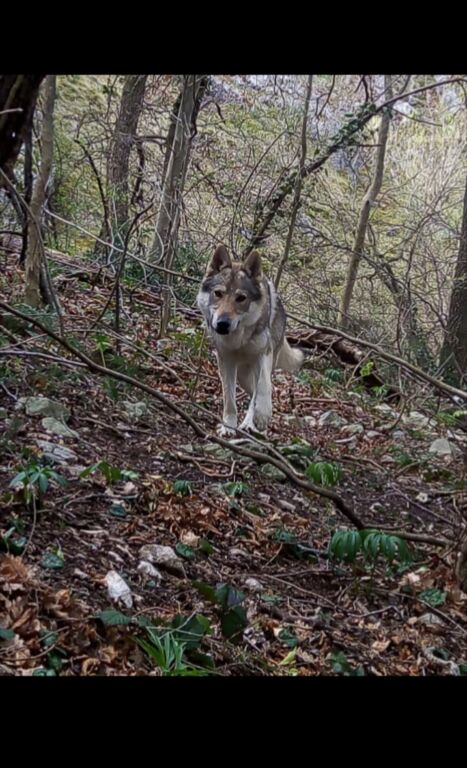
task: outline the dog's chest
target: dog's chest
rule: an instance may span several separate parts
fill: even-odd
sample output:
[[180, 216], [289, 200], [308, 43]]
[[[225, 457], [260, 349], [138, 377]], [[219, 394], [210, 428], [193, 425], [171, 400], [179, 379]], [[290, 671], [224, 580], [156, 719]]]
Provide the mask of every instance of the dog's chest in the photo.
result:
[[267, 351], [271, 343], [269, 331], [266, 329], [259, 333], [252, 336], [247, 329], [240, 329], [234, 333], [227, 336], [220, 336], [217, 334], [213, 334], [212, 338], [219, 353], [224, 354], [231, 354], [236, 357], [247, 358], [256, 358]]

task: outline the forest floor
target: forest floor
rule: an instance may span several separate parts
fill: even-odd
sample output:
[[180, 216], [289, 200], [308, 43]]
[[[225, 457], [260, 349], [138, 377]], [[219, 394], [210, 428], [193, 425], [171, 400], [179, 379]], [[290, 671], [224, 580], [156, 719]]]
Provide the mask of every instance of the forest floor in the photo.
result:
[[[467, 595], [457, 587], [454, 571], [458, 545], [466, 525], [467, 495], [464, 490], [466, 433], [455, 425], [455, 406], [427, 397], [406, 400], [404, 413], [368, 392], [331, 358], [320, 355], [297, 376], [274, 374], [274, 416], [267, 441], [299, 471], [318, 461], [336, 470], [333, 487], [363, 521], [366, 529], [391, 528], [426, 537], [426, 541], [408, 541], [410, 561], [366, 560], [361, 553], [350, 563], [328, 555], [333, 532], [353, 527], [330, 500], [293, 485], [271, 465], [261, 465], [210, 440], [198, 437], [189, 425], [150, 396], [125, 383], [94, 374], [46, 336], [3, 314], [8, 330], [0, 335], [0, 675], [423, 675], [467, 674]], [[196, 317], [177, 313], [176, 328], [164, 342], [156, 338], [160, 308], [157, 293], [134, 284], [122, 323], [124, 340], [118, 348], [107, 313], [94, 327], [109, 297], [112, 280], [89, 281], [86, 269], [70, 260], [55, 267], [53, 276], [65, 313], [66, 338], [95, 360], [144, 382], [171, 398], [214, 434], [215, 419], [221, 411], [221, 391], [214, 358]], [[17, 308], [21, 300], [22, 278], [13, 256], [5, 257], [0, 279], [0, 295]]]

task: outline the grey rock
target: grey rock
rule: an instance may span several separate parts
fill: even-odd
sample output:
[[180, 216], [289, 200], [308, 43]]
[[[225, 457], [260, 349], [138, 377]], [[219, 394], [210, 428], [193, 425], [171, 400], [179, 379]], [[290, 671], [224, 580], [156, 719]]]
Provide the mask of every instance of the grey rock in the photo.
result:
[[58, 402], [45, 397], [24, 397], [19, 399], [16, 405], [16, 409], [24, 409], [27, 415], [32, 416], [54, 417], [54, 418], [65, 422], [70, 418], [70, 410]]
[[141, 560], [137, 568], [137, 571], [150, 579], [153, 579], [156, 583], [158, 587], [162, 580], [162, 575], [160, 571], [150, 562], [145, 560]]
[[293, 504], [285, 500], [278, 499], [277, 501], [277, 505], [282, 509], [285, 511], [290, 512], [292, 513], [296, 511], [296, 506]]
[[346, 423], [344, 419], [337, 413], [331, 410], [322, 413], [319, 419], [319, 426], [331, 426], [340, 427]]
[[127, 608], [131, 608], [133, 604], [133, 600], [130, 588], [119, 574], [115, 571], [111, 570], [106, 575], [104, 581], [107, 587], [109, 599], [117, 603], [121, 601]]
[[341, 431], [346, 433], [350, 435], [360, 434], [364, 432], [364, 427], [362, 424], [358, 423], [353, 423], [355, 424], [350, 424], [346, 425], [341, 428]]
[[374, 409], [376, 411], [386, 418], [389, 418], [393, 419], [397, 418], [397, 412], [388, 405], [383, 403], [375, 406]]
[[443, 620], [435, 614], [431, 613], [426, 613], [419, 617], [417, 623], [420, 623], [428, 627], [440, 627], [444, 626]]
[[140, 549], [139, 553], [140, 559], [163, 567], [185, 576], [185, 570], [182, 562], [172, 547], [154, 544], [149, 545], [145, 545]]
[[268, 463], [261, 466], [260, 472], [263, 476], [271, 480], [276, 481], [282, 481], [286, 480], [286, 475], [279, 469], [275, 465]]
[[228, 552], [230, 557], [248, 557], [248, 554], [245, 550], [238, 547], [231, 547]]
[[49, 432], [56, 435], [64, 437], [70, 437], [77, 438], [79, 437], [78, 433], [71, 429], [65, 424], [61, 421], [54, 417], [47, 417], [42, 419], [41, 423], [43, 428]]
[[52, 443], [44, 440], [37, 440], [37, 444], [44, 454], [45, 458], [54, 463], [65, 464], [68, 462], [77, 460], [77, 454], [72, 450], [61, 445]]
[[453, 457], [458, 456], [462, 453], [460, 449], [456, 445], [452, 443], [448, 440], [444, 438], [439, 438], [434, 440], [431, 444], [429, 448], [429, 452], [434, 454], [438, 456], [446, 456]]
[[416, 411], [412, 411], [407, 415], [402, 415], [402, 421], [404, 425], [411, 429], [424, 429], [430, 426], [436, 426], [435, 422], [429, 419], [430, 418], [421, 413]]
[[381, 433], [377, 431], [373, 430], [369, 430], [365, 435], [365, 439], [371, 439], [382, 436], [381, 435]]
[[257, 579], [251, 578], [247, 578], [244, 583], [245, 587], [246, 588], [252, 592], [262, 592], [264, 589], [263, 585]]
[[231, 458], [232, 454], [230, 450], [219, 445], [215, 443], [209, 442], [204, 447], [204, 452], [213, 457], [223, 460]]
[[148, 406], [144, 401], [133, 402], [127, 401], [123, 401], [122, 404], [124, 410], [129, 419], [133, 421], [137, 421], [142, 418], [146, 416], [150, 413]]

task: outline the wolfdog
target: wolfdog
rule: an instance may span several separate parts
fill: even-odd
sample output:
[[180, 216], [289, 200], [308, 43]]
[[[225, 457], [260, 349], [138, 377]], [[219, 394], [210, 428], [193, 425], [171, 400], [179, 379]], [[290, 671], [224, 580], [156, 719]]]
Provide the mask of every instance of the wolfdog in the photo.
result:
[[286, 315], [282, 302], [271, 281], [263, 275], [260, 255], [254, 250], [245, 260], [233, 262], [225, 246], [220, 244], [216, 249], [207, 269], [198, 294], [197, 303], [204, 316], [209, 334], [215, 346], [223, 392], [223, 424], [217, 429], [220, 435], [232, 434], [237, 426], [236, 389], [237, 377], [240, 385], [251, 397], [248, 411], [239, 429], [265, 432], [272, 414], [272, 371], [277, 368], [293, 372], [299, 369], [303, 361], [303, 352], [290, 347], [285, 337]]

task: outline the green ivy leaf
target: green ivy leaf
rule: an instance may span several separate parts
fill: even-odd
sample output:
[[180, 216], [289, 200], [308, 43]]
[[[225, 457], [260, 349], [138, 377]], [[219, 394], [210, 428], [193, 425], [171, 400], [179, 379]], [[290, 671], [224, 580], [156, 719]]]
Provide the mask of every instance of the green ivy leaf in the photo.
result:
[[447, 597], [447, 593], [440, 590], [436, 588], [430, 588], [432, 589], [427, 589], [421, 592], [419, 596], [422, 599], [430, 605], [436, 607], [444, 604]]
[[242, 592], [227, 584], [218, 584], [215, 593], [217, 602], [221, 605], [224, 610], [240, 605], [245, 600], [245, 596]]
[[214, 548], [211, 544], [207, 539], [201, 538], [198, 543], [198, 547], [199, 551], [208, 556], [214, 552]]
[[16, 633], [13, 630], [0, 628], [0, 640], [6, 641], [14, 639]]
[[191, 547], [180, 542], [175, 547], [176, 552], [186, 559], [193, 559], [197, 556], [195, 550]]
[[39, 667], [33, 671], [32, 676], [42, 677], [43, 676], [56, 676], [56, 674], [55, 670], [51, 669], [47, 669], [42, 667]]
[[95, 618], [100, 620], [105, 626], [111, 626], [128, 625], [134, 622], [132, 618], [116, 610], [110, 609], [101, 612], [96, 615]]
[[111, 515], [117, 517], [121, 518], [125, 518], [127, 516], [127, 512], [125, 508], [121, 503], [115, 502], [111, 505], [110, 510], [109, 510]]
[[287, 647], [291, 648], [295, 648], [299, 644], [299, 640], [293, 631], [286, 629], [284, 629], [279, 632], [278, 637], [279, 640], [284, 643]]
[[41, 566], [48, 569], [61, 569], [64, 565], [64, 559], [63, 555], [59, 555], [55, 553], [50, 552], [46, 552], [43, 556], [41, 560]]
[[237, 605], [223, 614], [221, 621], [221, 627], [223, 635], [227, 638], [232, 640], [237, 638], [241, 635], [248, 624], [248, 622], [245, 609], [241, 605]]
[[206, 583], [198, 581], [193, 581], [193, 586], [207, 599], [213, 603], [218, 603], [216, 592], [214, 588]]
[[177, 641], [183, 643], [186, 649], [193, 649], [198, 648], [203, 637], [211, 632], [211, 626], [208, 618], [200, 614], [190, 617], [178, 614], [172, 621], [171, 625], [174, 630], [178, 630], [173, 634]]

